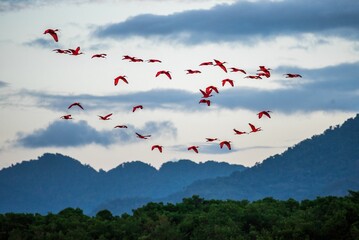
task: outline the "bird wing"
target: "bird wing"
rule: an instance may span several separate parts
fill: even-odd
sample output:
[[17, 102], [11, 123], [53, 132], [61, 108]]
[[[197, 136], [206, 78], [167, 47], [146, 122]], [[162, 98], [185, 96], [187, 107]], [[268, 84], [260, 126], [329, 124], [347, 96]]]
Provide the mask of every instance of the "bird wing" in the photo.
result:
[[252, 131], [255, 131], [256, 129], [256, 128], [253, 124], [249, 123], [249, 127], [250, 126]]
[[165, 73], [169, 79], [172, 79], [171, 75], [168, 71], [166, 72]]
[[48, 33], [53, 37], [53, 39], [56, 41], [54, 42], [58, 42], [58, 35], [53, 31]]
[[103, 117], [107, 119], [108, 118], [113, 115], [112, 114], [112, 113], [109, 114]]

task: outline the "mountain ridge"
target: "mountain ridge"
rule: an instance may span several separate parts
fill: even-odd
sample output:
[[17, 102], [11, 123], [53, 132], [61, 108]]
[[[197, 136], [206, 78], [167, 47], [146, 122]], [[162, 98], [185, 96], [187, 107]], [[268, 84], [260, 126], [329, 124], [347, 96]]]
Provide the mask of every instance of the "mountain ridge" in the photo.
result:
[[[81, 163], [77, 160], [58, 153], [54, 154], [46, 153], [35, 160], [25, 161], [4, 169], [0, 170], [0, 212], [36, 212], [45, 213], [49, 211], [55, 212], [67, 207], [81, 207], [86, 212], [90, 212], [96, 206], [104, 202], [119, 198], [154, 198], [163, 197], [178, 191], [195, 180], [219, 176], [228, 175], [233, 172], [245, 169], [243, 165], [232, 165], [223, 162], [197, 163], [187, 160], [183, 160], [163, 164], [163, 168], [157, 169], [146, 163], [138, 161], [126, 162], [106, 172], [102, 170], [97, 171], [90, 166]], [[180, 173], [175, 173], [178, 168], [187, 169]]]

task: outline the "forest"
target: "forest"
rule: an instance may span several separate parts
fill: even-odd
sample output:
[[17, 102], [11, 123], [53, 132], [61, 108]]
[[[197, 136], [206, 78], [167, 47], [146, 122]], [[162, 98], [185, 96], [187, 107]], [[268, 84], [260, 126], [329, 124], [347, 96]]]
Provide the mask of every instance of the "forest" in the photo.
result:
[[10, 213], [0, 214], [0, 239], [72, 239], [76, 240], [87, 239], [144, 239], [170, 240], [181, 239], [230, 239], [234, 240], [261, 239], [353, 239], [359, 239], [359, 191], [349, 191], [348, 195], [341, 197], [327, 196], [309, 200], [297, 201], [293, 199], [279, 200], [269, 197], [254, 201], [242, 200], [238, 201], [230, 200], [207, 200], [197, 195], [184, 199], [178, 203], [155, 203], [151, 202], [140, 208], [133, 210], [132, 214], [123, 214], [115, 217], [109, 210], [99, 210], [95, 216], [86, 216], [80, 208], [66, 208], [56, 214], [50, 213], [46, 215], [25, 213]]

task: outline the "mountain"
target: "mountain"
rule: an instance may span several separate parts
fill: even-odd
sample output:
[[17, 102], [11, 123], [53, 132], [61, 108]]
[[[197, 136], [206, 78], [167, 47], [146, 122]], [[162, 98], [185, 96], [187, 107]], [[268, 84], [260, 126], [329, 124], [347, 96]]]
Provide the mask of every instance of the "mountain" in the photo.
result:
[[240, 165], [233, 165], [211, 161], [198, 164], [188, 160], [181, 160], [177, 162], [170, 162], [163, 164], [159, 170], [149, 165], [139, 161], [125, 163], [107, 172], [102, 170], [98, 172], [89, 166], [85, 165], [74, 159], [64, 155], [47, 153], [35, 160], [25, 161], [0, 171], [0, 212], [36, 212], [40, 213], [57, 212], [68, 207], [80, 207], [88, 214], [95, 208], [103, 203], [119, 199], [151, 199], [164, 197], [182, 190], [188, 185], [197, 180], [222, 176], [227, 176], [236, 171], [240, 171], [246, 168]]
[[359, 190], [359, 113], [356, 117], [349, 119], [340, 126], [331, 127], [321, 134], [305, 140], [290, 148], [281, 154], [270, 157], [260, 164], [241, 172], [235, 172], [229, 176], [215, 179], [205, 180], [198, 181], [190, 185], [183, 191], [161, 200], [170, 202], [179, 201], [185, 197], [191, 196], [195, 194], [208, 199], [230, 199], [237, 200], [242, 199], [255, 200], [267, 197], [273, 197], [279, 199], [284, 199], [293, 198], [298, 200], [305, 199], [312, 199], [318, 196], [326, 196], [330, 195], [339, 196], [347, 195], [348, 190]]

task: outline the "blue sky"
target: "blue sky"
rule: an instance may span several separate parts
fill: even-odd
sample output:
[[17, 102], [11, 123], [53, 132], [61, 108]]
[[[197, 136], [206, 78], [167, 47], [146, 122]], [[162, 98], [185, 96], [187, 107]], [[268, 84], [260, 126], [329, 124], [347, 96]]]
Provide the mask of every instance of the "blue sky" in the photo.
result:
[[[119, 0], [101, 1], [20, 1], [0, 1], [0, 51], [0, 100], [2, 124], [0, 128], [0, 168], [25, 160], [32, 159], [46, 152], [58, 152], [69, 155], [96, 168], [110, 169], [126, 161], [140, 160], [157, 167], [166, 161], [190, 159], [196, 162], [210, 160], [223, 161], [250, 166], [284, 150], [304, 139], [320, 133], [330, 126], [339, 124], [356, 114], [359, 108], [359, 3], [353, 0], [335, 1], [295, 1], [291, 0], [275, 1], [260, 0], [256, 1], [212, 0], [180, 1], [142, 0], [126, 1]], [[198, 103], [201, 97], [199, 90], [210, 85], [218, 86], [219, 94], [213, 94], [211, 107]], [[248, 74], [225, 72], [217, 67], [198, 65], [214, 59], [226, 61], [226, 66], [245, 69]], [[271, 77], [258, 80], [247, 79], [246, 76], [256, 74], [260, 64], [271, 68]], [[205, 137], [215, 137], [233, 142], [233, 151], [219, 149], [218, 142], [206, 143]], [[163, 63], [132, 63], [121, 59], [124, 54], [144, 59], [157, 58]], [[51, 51], [56, 48], [66, 49], [80, 47], [84, 54], [79, 56], [62, 55]], [[233, 128], [249, 132], [248, 122], [263, 128], [262, 132], [239, 136], [234, 135]], [[54, 42], [50, 36], [42, 33], [48, 28], [59, 28], [59, 43]], [[120, 75], [126, 75], [130, 84], [113, 85], [113, 79]], [[258, 119], [257, 113], [263, 110], [272, 110], [272, 119]], [[154, 76], [158, 70], [170, 70], [174, 79]], [[66, 109], [72, 102], [80, 102], [86, 110]], [[227, 78], [234, 79], [235, 87], [221, 86], [221, 80]], [[164, 145], [163, 154], [149, 150], [153, 144]], [[284, 73], [300, 73], [303, 78], [285, 79]], [[135, 132], [152, 135], [149, 140], [136, 139]], [[90, 59], [94, 53], [107, 53], [107, 59]], [[100, 121], [97, 116], [113, 113], [112, 120]], [[187, 151], [187, 146], [199, 146], [199, 154]], [[198, 69], [202, 73], [194, 75], [186, 74], [186, 69]], [[72, 114], [75, 119], [68, 121], [59, 118], [66, 114]], [[132, 113], [132, 107], [141, 104], [145, 108]], [[113, 129], [118, 124], [128, 124], [128, 129]]]

